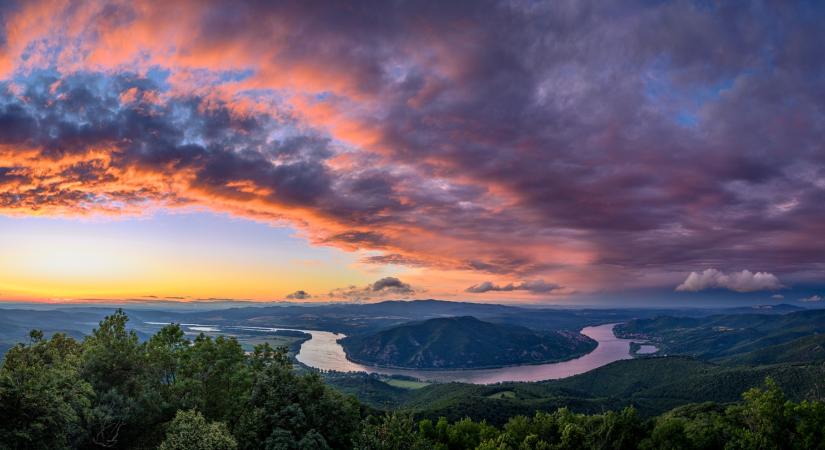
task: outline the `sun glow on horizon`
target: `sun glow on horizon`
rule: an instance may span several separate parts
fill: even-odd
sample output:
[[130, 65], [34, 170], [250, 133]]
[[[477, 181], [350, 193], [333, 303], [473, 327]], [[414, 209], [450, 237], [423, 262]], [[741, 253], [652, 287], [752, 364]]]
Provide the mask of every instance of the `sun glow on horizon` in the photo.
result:
[[[357, 255], [330, 248], [312, 247], [291, 230], [213, 214], [197, 213], [193, 214], [162, 214], [152, 218], [115, 220], [91, 220], [34, 218], [1, 219], [6, 230], [0, 238], [0, 298], [33, 300], [77, 299], [170, 298], [182, 300], [216, 298], [261, 300], [277, 300], [296, 290], [310, 290], [320, 294], [348, 284], [368, 283], [376, 275], [355, 269]], [[221, 239], [209, 237], [219, 232]]]

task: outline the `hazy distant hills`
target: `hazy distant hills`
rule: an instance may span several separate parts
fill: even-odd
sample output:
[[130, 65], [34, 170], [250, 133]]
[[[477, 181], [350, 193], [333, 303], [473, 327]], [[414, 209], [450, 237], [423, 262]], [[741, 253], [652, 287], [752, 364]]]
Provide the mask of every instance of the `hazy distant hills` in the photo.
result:
[[275, 306], [245, 307], [186, 313], [170, 313], [165, 320], [178, 321], [185, 320], [201, 323], [226, 324], [260, 326], [280, 326], [339, 332], [349, 335], [368, 333], [414, 321], [457, 316], [472, 316], [488, 322], [523, 326], [535, 330], [578, 330], [587, 326], [623, 322], [636, 318], [645, 318], [663, 315], [673, 315], [695, 317], [723, 313], [781, 314], [800, 309], [790, 305], [773, 305], [769, 307], [751, 307], [712, 309], [612, 309], [592, 308], [576, 309], [552, 307], [532, 308], [505, 305], [433, 300], [416, 300], [412, 301], [389, 301], [367, 304], [347, 304], [341, 303], [319, 304], [279, 304]]
[[358, 362], [383, 366], [425, 369], [480, 368], [564, 360], [592, 351], [598, 345], [592, 339], [575, 332], [537, 332], [521, 326], [488, 323], [470, 316], [440, 318], [407, 324], [370, 334], [346, 337], [341, 343], [350, 359]]
[[[0, 303], [0, 356], [8, 348], [18, 342], [26, 341], [30, 329], [40, 329], [48, 336], [55, 332], [64, 332], [78, 338], [90, 332], [102, 318], [114, 312], [117, 307], [124, 307], [130, 318], [129, 326], [134, 327], [142, 339], [154, 332], [154, 328], [146, 326], [145, 322], [167, 322], [295, 328], [339, 332], [349, 335], [368, 334], [414, 321], [457, 316], [472, 316], [487, 322], [522, 326], [541, 332], [563, 330], [574, 331], [590, 325], [626, 322], [630, 320], [668, 315], [686, 318], [697, 318], [717, 314], [777, 315], [800, 310], [797, 306], [779, 304], [770, 306], [715, 309], [609, 309], [529, 308], [513, 306], [432, 300], [390, 301], [367, 304], [349, 304], [339, 303], [315, 304], [271, 303], [253, 306], [248, 302], [240, 302], [237, 307], [220, 309], [221, 306], [236, 305], [229, 302], [197, 302], [192, 309], [169, 302], [128, 302], [120, 304], [88, 304], [54, 305], [39, 303]], [[203, 310], [210, 306], [216, 309]]]
[[820, 361], [825, 357], [825, 334], [825, 310], [804, 310], [781, 315], [747, 314], [728, 314], [697, 318], [664, 316], [630, 321], [617, 327], [615, 332], [621, 336], [647, 338], [656, 341], [662, 354], [684, 354], [720, 362], [725, 361], [750, 364], [759, 364]]

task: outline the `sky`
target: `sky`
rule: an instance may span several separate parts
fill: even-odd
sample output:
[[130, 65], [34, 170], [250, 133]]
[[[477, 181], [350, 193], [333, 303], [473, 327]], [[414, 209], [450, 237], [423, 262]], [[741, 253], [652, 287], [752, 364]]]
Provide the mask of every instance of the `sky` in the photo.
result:
[[0, 299], [51, 301], [219, 299], [358, 302], [414, 298], [574, 305], [588, 303], [822, 302], [825, 297], [825, 34], [825, 6], [815, 1], [762, 1], [740, 2], [627, 0], [489, 1], [105, 1], [26, 0], [0, 2]]

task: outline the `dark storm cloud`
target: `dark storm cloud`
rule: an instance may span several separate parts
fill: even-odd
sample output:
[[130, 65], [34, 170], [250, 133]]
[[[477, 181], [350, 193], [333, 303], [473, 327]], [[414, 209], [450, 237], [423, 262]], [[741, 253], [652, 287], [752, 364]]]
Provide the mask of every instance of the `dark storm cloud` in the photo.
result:
[[[22, 158], [0, 158], [0, 206], [17, 209], [151, 203], [201, 203], [240, 214], [290, 220], [324, 230], [313, 241], [355, 249], [379, 249], [388, 253], [364, 261], [512, 274], [524, 280], [570, 269], [589, 270], [611, 280], [646, 277], [665, 286], [654, 275], [757, 266], [778, 276], [822, 276], [825, 241], [819, 238], [825, 215], [825, 82], [823, 6], [812, 2], [572, 1], [548, 2], [260, 2], [244, 3], [216, 1], [193, 3], [187, 27], [175, 27], [179, 58], [165, 58], [168, 45], [148, 39], [140, 50], [175, 75], [211, 72], [213, 78], [249, 72], [226, 102], [212, 100], [199, 83], [178, 85], [174, 95], [151, 79], [126, 73], [116, 65], [103, 72], [16, 71], [23, 80], [6, 86], [0, 106], [0, 143], [62, 165], [41, 170]], [[136, 22], [163, 31], [166, 24], [139, 8], [120, 4], [104, 16], [117, 18], [118, 30]], [[262, 90], [279, 99], [269, 111], [237, 114], [233, 101], [257, 97]], [[62, 41], [67, 47], [88, 42], [70, 56], [84, 55], [102, 44], [87, 35]], [[96, 22], [94, 37], [112, 31]]]
[[[784, 254], [808, 253], [785, 240], [787, 234], [805, 235], [796, 218], [771, 215], [772, 208], [793, 197], [821, 196], [786, 170], [790, 164], [810, 159], [813, 141], [788, 148], [783, 144], [818, 136], [821, 121], [802, 120], [802, 130], [788, 129], [782, 122], [789, 108], [805, 118], [821, 117], [822, 109], [809, 94], [823, 91], [817, 81], [822, 69], [803, 42], [816, 42], [817, 27], [797, 27], [805, 14], [822, 12], [797, 5], [756, 4], [701, 7], [691, 2], [555, 2], [551, 4], [475, 2], [444, 9], [436, 15], [427, 7], [407, 12], [408, 5], [372, 5], [340, 22], [329, 19], [335, 8], [317, 13], [289, 8], [333, 47], [340, 64], [358, 71], [359, 89], [382, 98], [379, 124], [385, 146], [397, 159], [447, 178], [469, 177], [479, 185], [499, 184], [517, 197], [519, 204], [540, 217], [532, 230], [541, 236], [562, 229], [578, 229], [599, 246], [603, 264], [633, 265], [643, 263], [693, 267], [697, 246], [721, 260], [738, 257], [728, 249], [749, 243], [753, 232], [776, 234], [776, 224], [792, 228], [770, 240], [772, 247]], [[348, 51], [378, 40], [391, 47], [439, 39], [435, 36], [456, 37], [438, 44], [456, 57], [456, 77], [435, 78], [425, 67], [413, 65], [396, 78], [386, 69], [392, 60], [382, 46], [365, 52]], [[495, 218], [481, 210], [480, 215], [427, 217], [427, 224], [445, 229], [457, 222], [466, 233], [486, 234]], [[417, 33], [410, 25], [422, 16], [433, 20], [426, 33]], [[470, 265], [485, 271], [499, 266], [475, 260]], [[311, 45], [291, 51], [320, 56]], [[680, 114], [697, 117], [694, 125], [679, 122]], [[370, 19], [377, 10], [388, 20], [380, 25]], [[461, 17], [467, 17], [459, 34], [450, 31]], [[753, 186], [763, 189], [762, 198], [750, 198]], [[810, 211], [806, 220], [822, 219], [821, 212]], [[436, 167], [421, 162], [431, 157], [440, 160]]]
[[[387, 148], [394, 150], [399, 159], [410, 162], [431, 156], [440, 160], [436, 173], [502, 186], [538, 217], [532, 228], [537, 235], [568, 229], [578, 230], [598, 247], [600, 263], [621, 266], [694, 267], [709, 259], [723, 261], [771, 256], [778, 270], [801, 270], [818, 260], [823, 248], [814, 241], [809, 224], [825, 220], [825, 210], [806, 208], [823, 195], [822, 166], [824, 152], [817, 138], [823, 133], [823, 71], [797, 43], [791, 55], [784, 32], [796, 33], [805, 13], [823, 17], [818, 7], [759, 4], [702, 8], [690, 2], [656, 3], [564, 2], [532, 7], [496, 8], [500, 14], [478, 14], [469, 52], [462, 55], [464, 69], [456, 80], [436, 81], [435, 96], [418, 108], [408, 108], [406, 101], [388, 105], [389, 117], [383, 124]], [[805, 181], [797, 171], [804, 166], [817, 173]], [[696, 123], [680, 122], [681, 115], [695, 115]], [[805, 26], [812, 42], [822, 33]]]
[[[258, 199], [280, 206], [324, 208], [320, 204], [335, 205], [336, 214], [357, 215], [357, 209], [351, 211], [341, 206], [345, 198], [361, 193], [364, 185], [371, 183], [378, 171], [363, 179], [357, 175], [332, 173], [324, 161], [333, 154], [328, 150], [329, 140], [311, 134], [286, 137], [281, 140], [269, 138], [272, 132], [289, 133], [289, 123], [264, 114], [256, 117], [239, 118], [230, 113], [226, 105], [192, 96], [172, 97], [162, 103], [134, 102], [122, 103], [119, 96], [133, 89], [143, 92], [157, 88], [148, 80], [125, 75], [112, 78], [96, 73], [83, 73], [58, 79], [47, 75], [32, 75], [22, 96], [13, 94], [7, 86], [0, 99], [5, 104], [0, 111], [0, 145], [6, 145], [5, 155], [18, 161], [19, 166], [2, 168], [0, 179], [6, 185], [16, 180], [16, 185], [0, 192], [0, 203], [9, 208], [21, 207], [44, 210], [56, 205], [92, 209], [97, 204], [119, 209], [119, 202], [132, 203], [154, 200], [189, 202], [188, 194], [194, 190], [214, 198], [240, 201]], [[380, 233], [349, 232], [332, 237], [347, 242], [365, 240], [372, 246], [380, 241]], [[186, 192], [165, 191], [163, 184], [174, 184], [179, 177], [185, 177]], [[330, 189], [336, 178], [346, 178], [355, 188]], [[371, 193], [374, 199], [390, 192], [385, 188]]]

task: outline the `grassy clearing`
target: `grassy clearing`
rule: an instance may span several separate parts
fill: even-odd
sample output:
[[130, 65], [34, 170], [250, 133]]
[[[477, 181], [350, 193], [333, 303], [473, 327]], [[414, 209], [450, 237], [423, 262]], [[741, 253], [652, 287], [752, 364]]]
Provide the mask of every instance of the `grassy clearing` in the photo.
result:
[[269, 343], [274, 348], [283, 346], [290, 348], [297, 342], [302, 340], [302, 338], [287, 336], [260, 336], [250, 337], [238, 336], [238, 341], [245, 351], [252, 351], [257, 344]]
[[514, 391], [501, 391], [487, 396], [487, 398], [496, 399], [504, 399], [506, 398], [511, 399], [515, 399], [516, 395]]
[[412, 390], [422, 388], [430, 385], [430, 383], [419, 381], [408, 380], [394, 379], [390, 378], [390, 379], [383, 380], [388, 384], [395, 387]]

